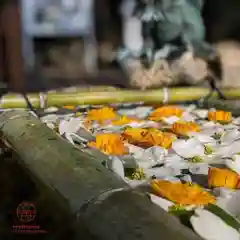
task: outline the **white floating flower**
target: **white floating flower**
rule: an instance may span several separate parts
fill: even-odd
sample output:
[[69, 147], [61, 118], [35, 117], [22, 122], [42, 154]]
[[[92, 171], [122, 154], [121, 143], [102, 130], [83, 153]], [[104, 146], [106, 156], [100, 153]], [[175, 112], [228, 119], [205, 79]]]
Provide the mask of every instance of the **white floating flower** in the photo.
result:
[[168, 212], [169, 208], [170, 207], [174, 205], [172, 202], [160, 197], [153, 194], [149, 194], [151, 201], [155, 204], [163, 209]]
[[234, 118], [232, 122], [232, 123], [236, 125], [240, 125], [240, 117], [236, 117], [238, 118]]
[[167, 167], [163, 166], [165, 167], [156, 167], [148, 169], [145, 169], [145, 173], [147, 178], [152, 178], [153, 176], [157, 178], [158, 179], [165, 179], [166, 181], [166, 178], [173, 177], [181, 174], [181, 170], [173, 167]]
[[235, 141], [230, 144], [228, 145], [222, 145], [224, 146], [219, 145], [213, 146], [214, 150], [214, 155], [217, 156], [221, 156], [223, 158], [230, 158], [234, 155], [238, 153], [239, 153], [240, 149], [240, 141]]
[[205, 154], [203, 153], [205, 152], [204, 145], [200, 143], [200, 142], [193, 138], [191, 138], [187, 140], [177, 140], [172, 143], [172, 148], [175, 152], [178, 155], [185, 159], [190, 159], [196, 157], [200, 157], [198, 158], [204, 157]]
[[195, 117], [192, 113], [188, 112], [183, 112], [182, 117], [181, 115], [181, 120], [185, 121], [186, 122], [192, 122], [196, 120], [196, 115]]
[[163, 123], [165, 123], [169, 125], [175, 124], [174, 123], [179, 121], [180, 119], [180, 118], [176, 116], [172, 116], [170, 117], [163, 117], [162, 119]]
[[194, 174], [204, 175], [208, 175], [209, 167], [209, 165], [205, 163], [190, 163], [188, 168], [191, 173]]
[[81, 119], [77, 118], [72, 118], [69, 120], [62, 120], [59, 125], [59, 131], [60, 135], [66, 134], [75, 133], [81, 128], [79, 127], [83, 127], [83, 123], [82, 123]]
[[203, 119], [207, 118], [208, 114], [208, 110], [204, 109], [197, 109], [192, 112], [198, 117], [202, 119]]
[[224, 131], [220, 139], [221, 143], [221, 145], [226, 145], [230, 144], [236, 140], [240, 138], [240, 132], [236, 129], [231, 129], [233, 130]]
[[145, 118], [149, 115], [153, 108], [154, 107], [143, 106], [139, 106], [141, 107], [137, 107], [132, 109], [121, 109], [117, 112], [122, 115], [133, 116], [137, 117], [141, 119]]
[[231, 157], [233, 158], [226, 159], [225, 162], [226, 166], [232, 170], [240, 175], [240, 155], [236, 154]]
[[216, 144], [216, 140], [212, 137], [207, 134], [206, 134], [199, 132], [191, 132], [189, 135], [189, 137], [192, 137], [199, 141], [200, 143], [207, 144], [214, 144], [214, 145]]
[[209, 121], [207, 122], [203, 124], [202, 123], [201, 129], [201, 133], [204, 134], [208, 135], [209, 136], [220, 135], [221, 137], [221, 135], [224, 131], [224, 129], [222, 125], [218, 123], [215, 123], [211, 121]]
[[166, 163], [164, 165], [165, 167], [174, 168], [174, 170], [177, 174], [177, 172], [181, 172], [182, 169], [187, 169], [193, 174], [197, 174], [208, 175], [208, 171], [209, 167], [208, 163], [202, 162], [197, 163], [193, 163], [189, 161], [187, 161], [183, 158], [181, 156], [175, 155], [169, 155], [165, 158], [164, 162]]
[[145, 149], [129, 144], [126, 144], [129, 150], [129, 152], [136, 160], [136, 161], [140, 168], [145, 168], [143, 169], [149, 168], [153, 166], [158, 164], [163, 163], [164, 158], [168, 153], [168, 151], [167, 150], [163, 148], [158, 146], [154, 146], [145, 150]]
[[74, 143], [71, 136], [72, 133], [76, 133], [82, 126], [84, 129], [84, 126], [81, 120], [82, 119], [76, 118], [70, 118], [70, 120], [64, 120], [60, 121], [59, 127], [59, 131], [60, 135], [64, 135], [73, 145]]
[[234, 216], [235, 217], [239, 220], [240, 220], [240, 209], [239, 205], [240, 199], [240, 190], [227, 190], [229, 191], [225, 190], [227, 192], [221, 193], [220, 192], [220, 196], [217, 199], [217, 200], [216, 204], [227, 212]]
[[190, 221], [196, 233], [205, 240], [225, 240], [229, 239], [234, 240], [238, 240], [240, 239], [240, 235], [238, 231], [225, 223], [222, 219], [217, 216], [209, 211], [205, 210], [206, 209], [197, 208], [196, 210], [195, 208], [195, 213], [190, 219]]
[[124, 179], [124, 167], [122, 162], [118, 157], [114, 156], [110, 156], [108, 161], [107, 162], [107, 167], [114, 172], [121, 178]]
[[41, 117], [41, 120], [46, 123], [51, 122], [57, 122], [57, 121], [59, 118], [59, 116], [55, 114], [48, 114], [48, 115]]

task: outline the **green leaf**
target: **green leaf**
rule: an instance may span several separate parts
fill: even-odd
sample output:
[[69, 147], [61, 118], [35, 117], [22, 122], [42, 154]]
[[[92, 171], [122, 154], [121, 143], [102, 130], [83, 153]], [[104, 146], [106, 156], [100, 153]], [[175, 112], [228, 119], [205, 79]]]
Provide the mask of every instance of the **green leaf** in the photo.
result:
[[190, 228], [192, 228], [192, 226], [190, 222], [190, 217], [194, 215], [194, 211], [193, 210], [189, 211], [188, 211], [185, 209], [169, 208], [169, 211], [168, 212], [173, 215], [177, 217], [178, 219], [179, 217], [180, 222], [184, 225]]

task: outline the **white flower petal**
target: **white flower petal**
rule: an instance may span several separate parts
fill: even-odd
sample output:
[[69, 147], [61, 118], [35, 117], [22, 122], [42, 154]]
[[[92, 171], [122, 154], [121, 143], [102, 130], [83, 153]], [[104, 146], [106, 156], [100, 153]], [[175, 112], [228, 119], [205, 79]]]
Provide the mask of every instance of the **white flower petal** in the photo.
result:
[[68, 121], [64, 120], [62, 120], [59, 125], [59, 134], [62, 135], [66, 132], [67, 127], [68, 123]]
[[236, 141], [234, 142], [229, 145], [222, 145], [224, 146], [219, 145], [213, 146], [214, 152], [213, 154], [216, 156], [220, 156], [224, 158], [230, 158], [235, 154], [237, 154], [240, 150], [240, 141]]
[[170, 117], [166, 117], [168, 118], [164, 117], [163, 116], [162, 121], [165, 123], [170, 125], [175, 123], [176, 122], [180, 120], [180, 118], [176, 116], [172, 116]]
[[195, 139], [193, 138], [186, 140], [177, 140], [172, 143], [172, 149], [179, 155], [185, 158], [191, 158], [197, 156], [204, 156], [204, 146]]
[[55, 124], [51, 122], [46, 122], [46, 124], [49, 128], [54, 129], [55, 129]]
[[236, 140], [236, 139], [240, 138], [240, 132], [236, 129], [232, 129], [234, 130], [229, 130], [224, 132], [221, 138], [222, 145], [223, 144], [229, 144]]
[[232, 123], [236, 125], [240, 125], [240, 117], [238, 117], [234, 119]]
[[83, 124], [79, 118], [72, 118], [68, 121], [66, 120], [62, 120], [59, 125], [59, 131], [60, 135], [63, 135], [65, 133], [69, 134], [71, 133], [75, 133], [80, 129], [78, 128], [82, 127], [84, 128]]
[[233, 159], [226, 159], [225, 162], [226, 166], [240, 175], [240, 155], [235, 155], [234, 154]]
[[117, 112], [122, 115], [133, 116], [143, 119], [143, 118], [147, 117], [150, 113], [152, 111], [153, 107], [143, 106], [139, 106], [141, 107], [137, 107], [132, 109], [121, 109]]
[[214, 188], [213, 191], [214, 195], [218, 198], [230, 199], [236, 191], [232, 189], [221, 187], [217, 188]]
[[148, 169], [147, 170], [146, 168], [145, 173], [148, 179], [149, 178], [150, 178], [154, 176], [158, 179], [164, 179], [164, 178], [172, 176], [173, 177], [177, 175], [180, 175], [180, 169], [175, 169], [171, 167], [159, 167]]
[[190, 221], [193, 227], [197, 234], [205, 240], [225, 240], [229, 239], [234, 240], [239, 240], [240, 236], [238, 232], [233, 228], [226, 224], [222, 219], [210, 212], [204, 209], [196, 209], [195, 211], [195, 215], [193, 215], [190, 219]]
[[59, 118], [59, 116], [55, 114], [49, 114], [40, 118], [42, 119], [41, 120], [44, 122], [56, 122]]
[[67, 134], [69, 133], [65, 134], [66, 139], [72, 144], [75, 145], [75, 144], [72, 138], [71, 134]]
[[190, 167], [188, 168], [191, 173], [194, 174], [204, 175], [208, 175], [209, 165], [205, 163], [192, 163], [188, 166]]
[[186, 122], [192, 122], [196, 120], [196, 117], [192, 114], [188, 112], [183, 112], [182, 116], [181, 117], [182, 120]]
[[212, 137], [206, 134], [201, 133], [197, 132], [193, 132], [189, 134], [190, 137], [194, 137], [196, 139], [200, 142], [204, 144], [210, 143], [215, 144], [216, 144], [216, 140]]
[[240, 210], [239, 206], [240, 198], [240, 192], [238, 189], [237, 191], [233, 191], [228, 193], [228, 196], [222, 196], [218, 198], [216, 204], [227, 212], [234, 216], [235, 217], [239, 220], [240, 220]]
[[163, 209], [168, 212], [169, 206], [170, 208], [173, 204], [172, 202], [158, 196], [151, 194], [149, 194], [151, 201], [155, 204]]
[[50, 107], [44, 110], [45, 113], [50, 113], [58, 111], [58, 108], [56, 107]]
[[149, 168], [153, 166], [158, 164], [163, 163], [164, 157], [167, 156], [168, 152], [167, 150], [161, 147], [157, 146], [152, 147], [147, 149], [143, 149], [139, 147], [129, 144], [125, 144], [128, 148], [129, 149], [129, 153], [133, 156], [139, 166], [140, 167], [146, 169], [144, 168]]
[[207, 118], [208, 114], [208, 110], [204, 109], [198, 109], [193, 112], [198, 116], [198, 117], [203, 119]]
[[107, 162], [107, 167], [114, 172], [120, 177], [123, 179], [124, 177], [124, 167], [122, 162], [118, 157], [114, 156], [108, 158], [110, 159]]

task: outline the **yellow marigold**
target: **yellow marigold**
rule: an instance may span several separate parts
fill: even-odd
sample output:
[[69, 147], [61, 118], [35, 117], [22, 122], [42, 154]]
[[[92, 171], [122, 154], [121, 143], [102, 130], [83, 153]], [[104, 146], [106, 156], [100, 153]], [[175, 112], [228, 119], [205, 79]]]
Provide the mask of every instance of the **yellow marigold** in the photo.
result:
[[88, 146], [97, 148], [98, 149], [104, 153], [110, 155], [123, 155], [128, 153], [127, 148], [125, 147], [121, 137], [121, 135], [114, 133], [102, 133], [104, 134], [100, 134], [96, 135], [96, 140], [88, 143]]
[[63, 106], [63, 108], [71, 110], [75, 109], [75, 106], [71, 105], [65, 105], [67, 106]]
[[89, 129], [91, 126], [91, 121], [87, 119], [83, 122], [84, 127], [87, 129]]
[[238, 181], [236, 185], [236, 189], [240, 189], [240, 177], [239, 175]]
[[149, 120], [156, 121], [161, 121], [163, 117], [169, 117], [174, 116], [181, 117], [184, 111], [180, 108], [175, 106], [165, 106], [158, 108], [153, 111], [148, 118]]
[[161, 197], [163, 197], [177, 204], [184, 205], [205, 205], [211, 203], [215, 203], [216, 200], [214, 196], [213, 196], [209, 193], [201, 188], [200, 186], [196, 184], [192, 184], [176, 182], [172, 182], [164, 180], [153, 180], [151, 184], [152, 187], [154, 192]]
[[232, 121], [232, 117], [231, 112], [227, 112], [219, 110], [215, 111], [209, 111], [208, 114], [208, 120], [211, 121], [223, 123], [228, 123]]
[[224, 187], [233, 189], [237, 188], [237, 183], [238, 185], [239, 178], [238, 174], [228, 169], [213, 168], [209, 168], [208, 177], [208, 183], [209, 187]]
[[128, 141], [129, 143], [137, 145], [143, 147], [149, 147], [158, 145], [167, 149], [171, 147], [173, 141], [176, 139], [174, 135], [167, 133], [162, 132], [156, 129], [133, 128], [132, 128], [127, 128], [123, 133], [122, 135], [124, 139]]
[[186, 136], [188, 133], [193, 132], [200, 132], [200, 127], [197, 123], [193, 122], [175, 122], [175, 123], [171, 125], [173, 126], [171, 128], [172, 132], [178, 135]]
[[122, 116], [119, 118], [120, 119], [114, 120], [110, 123], [115, 126], [120, 126], [134, 122], [140, 122], [140, 120], [136, 118], [132, 117]]
[[94, 121], [96, 121], [102, 124], [106, 121], [108, 120], [112, 120], [116, 118], [117, 116], [117, 115], [114, 110], [114, 109], [108, 107], [104, 107], [100, 109], [95, 109], [88, 111], [87, 116], [87, 120]]

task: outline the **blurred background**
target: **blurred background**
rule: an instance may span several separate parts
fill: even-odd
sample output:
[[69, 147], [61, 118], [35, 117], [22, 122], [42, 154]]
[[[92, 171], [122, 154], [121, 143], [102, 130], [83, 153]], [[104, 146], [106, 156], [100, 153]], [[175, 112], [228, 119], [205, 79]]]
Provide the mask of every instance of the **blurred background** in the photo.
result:
[[[23, 65], [25, 72], [31, 73], [31, 81], [42, 81], [50, 83], [63, 85], [71, 83], [127, 85], [128, 80], [119, 67], [113, 60], [116, 52], [118, 48], [124, 45], [137, 48], [142, 46], [142, 41], [140, 33], [141, 29], [140, 22], [136, 19], [131, 17], [131, 9], [135, 0], [43, 0], [39, 1], [35, 0], [18, 0], [17, 4], [12, 1], [5, 1], [6, 3], [2, 8], [2, 17], [5, 9], [12, 4], [13, 8], [8, 20], [2, 20], [2, 27], [8, 28], [9, 35], [11, 36], [11, 32], [15, 32], [14, 42], [16, 46], [21, 39], [21, 49], [23, 56]], [[236, 57], [239, 50], [237, 43], [240, 37], [240, 19], [239, 15], [240, 7], [240, 2], [237, 0], [207, 0], [204, 7], [203, 15], [207, 31], [206, 34], [207, 41], [225, 48], [230, 49], [225, 55], [228, 62], [233, 62], [235, 75], [239, 75], [239, 66], [236, 67]], [[21, 33], [18, 39], [16, 33], [16, 22], [18, 22], [21, 29]], [[21, 72], [15, 65], [9, 71]], [[20, 13], [20, 18], [14, 16]], [[20, 74], [16, 72], [17, 77], [20, 78]], [[39, 73], [44, 80], [40, 80]]]

